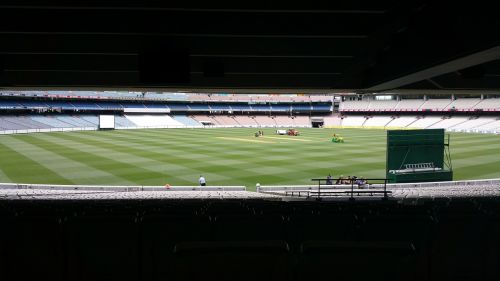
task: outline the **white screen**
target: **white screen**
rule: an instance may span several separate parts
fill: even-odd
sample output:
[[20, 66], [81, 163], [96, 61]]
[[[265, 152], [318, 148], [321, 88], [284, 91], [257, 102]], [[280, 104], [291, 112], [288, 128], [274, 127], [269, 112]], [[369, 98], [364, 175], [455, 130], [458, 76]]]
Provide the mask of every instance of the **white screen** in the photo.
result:
[[100, 115], [99, 118], [99, 128], [102, 129], [114, 129], [115, 127], [115, 116], [113, 115]]

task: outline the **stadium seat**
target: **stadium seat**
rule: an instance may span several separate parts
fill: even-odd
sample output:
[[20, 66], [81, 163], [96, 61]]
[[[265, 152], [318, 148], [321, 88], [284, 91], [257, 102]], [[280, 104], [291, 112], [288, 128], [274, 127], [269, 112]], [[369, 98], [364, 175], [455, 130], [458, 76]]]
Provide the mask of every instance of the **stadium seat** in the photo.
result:
[[356, 231], [356, 217], [353, 215], [292, 215], [288, 224], [287, 232], [288, 238], [292, 246], [297, 249], [300, 244], [305, 241], [314, 240], [354, 240]]
[[172, 280], [215, 280], [226, 281], [240, 280], [242, 281], [289, 280], [289, 252], [288, 245], [283, 241], [255, 241], [251, 242], [247, 241], [243, 242], [234, 241], [206, 242], [196, 242], [180, 243], [175, 246], [174, 253], [175, 258], [174, 265], [175, 271]]
[[302, 244], [297, 266], [296, 269], [296, 280], [408, 280], [419, 280], [416, 277], [417, 268], [415, 265], [415, 255], [412, 243], [398, 242], [364, 242], [358, 241], [354, 242], [340, 241], [307, 241]]
[[418, 268], [417, 275], [419, 280], [426, 279], [428, 275], [429, 254], [429, 248], [434, 225], [432, 218], [428, 215], [417, 214], [409, 215], [389, 214], [387, 215], [376, 215], [366, 217], [360, 227], [358, 238], [361, 241], [382, 242], [398, 242], [412, 244], [415, 248], [415, 261]]
[[74, 280], [138, 280], [139, 274], [139, 253], [138, 229], [135, 216], [114, 216], [101, 211], [99, 215], [91, 215], [77, 216], [69, 219], [67, 225], [67, 230], [66, 234], [68, 251], [68, 259], [69, 279]]
[[173, 266], [173, 250], [176, 243], [188, 241], [210, 240], [211, 238], [209, 217], [205, 216], [171, 214], [169, 215], [155, 215], [146, 215], [143, 219], [141, 225], [141, 244], [142, 248], [141, 257], [141, 266], [143, 274], [142, 280], [163, 280], [172, 274]]
[[260, 215], [220, 215], [215, 217], [213, 224], [213, 239], [225, 241], [236, 240], [244, 241], [267, 240], [281, 240], [285, 238], [285, 229], [283, 216], [279, 215], [268, 215], [264, 216]]
[[2, 261], [3, 269], [0, 274], [0, 279], [5, 280], [65, 280], [65, 255], [63, 247], [62, 225], [60, 217], [55, 216], [14, 216], [5, 221], [2, 227], [2, 245], [0, 249], [5, 259]]
[[[430, 267], [431, 275], [436, 280], [493, 280], [493, 276], [498, 276], [498, 264], [492, 264], [493, 258], [491, 255], [490, 247], [494, 247], [495, 242], [491, 240], [491, 229], [487, 219], [483, 215], [466, 213], [466, 209], [456, 209], [440, 215], [432, 245], [431, 252], [431, 263]], [[493, 239], [498, 242], [498, 237]]]

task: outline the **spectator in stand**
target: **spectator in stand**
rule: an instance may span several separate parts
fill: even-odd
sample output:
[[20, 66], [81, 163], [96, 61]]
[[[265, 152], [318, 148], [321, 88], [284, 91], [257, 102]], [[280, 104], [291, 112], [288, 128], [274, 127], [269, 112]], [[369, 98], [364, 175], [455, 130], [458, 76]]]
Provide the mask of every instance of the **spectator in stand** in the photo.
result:
[[336, 184], [342, 184], [342, 179], [343, 175], [340, 175], [340, 176], [335, 183]]
[[351, 176], [349, 176], [344, 180], [344, 184], [351, 184], [351, 180], [352, 180]]
[[363, 178], [365, 177], [361, 177], [362, 181], [363, 181], [363, 185], [368, 186], [369, 189], [369, 185], [367, 180], [365, 179]]
[[343, 184], [343, 175], [342, 175], [337, 179], [336, 184], [338, 185]]
[[358, 185], [358, 188], [362, 189], [364, 185], [364, 182], [362, 178], [357, 178], [355, 182], [356, 185]]
[[326, 179], [326, 185], [332, 185], [333, 183], [331, 174], [329, 174]]

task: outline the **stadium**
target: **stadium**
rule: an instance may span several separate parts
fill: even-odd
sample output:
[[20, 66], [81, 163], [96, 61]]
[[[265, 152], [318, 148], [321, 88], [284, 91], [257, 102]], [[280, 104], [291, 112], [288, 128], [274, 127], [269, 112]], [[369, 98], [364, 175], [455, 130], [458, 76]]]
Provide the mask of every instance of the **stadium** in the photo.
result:
[[0, 5], [0, 36], [6, 44], [0, 45], [0, 224], [0, 280], [8, 280], [388, 280], [498, 280], [500, 273], [500, 53], [497, 38], [477, 32], [500, 22], [487, 8], [458, 4], [450, 6], [430, 1], [331, 3], [199, 3], [195, 1], [143, 2], [132, 0], [64, 3], [50, 0], [40, 4], [22, 4], [9, 1]]

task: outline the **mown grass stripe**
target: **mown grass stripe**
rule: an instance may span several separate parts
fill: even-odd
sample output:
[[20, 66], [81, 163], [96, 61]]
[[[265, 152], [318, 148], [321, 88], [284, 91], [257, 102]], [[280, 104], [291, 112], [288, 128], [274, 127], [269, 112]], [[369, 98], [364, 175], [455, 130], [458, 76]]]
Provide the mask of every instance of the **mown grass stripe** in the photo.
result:
[[26, 135], [22, 140], [18, 138], [16, 146], [21, 149], [30, 151], [29, 156], [63, 177], [75, 182], [83, 184], [94, 184], [97, 179], [108, 184], [127, 185], [135, 184], [133, 182], [117, 176], [110, 172], [106, 167], [109, 163], [105, 162], [99, 168], [91, 165], [95, 159], [85, 159], [88, 161], [81, 161], [80, 154], [56, 144], [51, 144], [33, 137], [35, 135]]
[[0, 139], [0, 149], [2, 157], [0, 157], [0, 167], [10, 181], [18, 183], [42, 183], [65, 184], [71, 184], [76, 183], [71, 180], [60, 175], [57, 170], [55, 171], [46, 166], [47, 161], [51, 161], [50, 159], [38, 160], [32, 157], [28, 157], [28, 153], [25, 149], [18, 146], [7, 144], [11, 142], [19, 142], [15, 139], [11, 139], [7, 136], [3, 136]]
[[[121, 181], [135, 184], [148, 183], [159, 185], [168, 182], [172, 184], [197, 184], [197, 178], [201, 172], [207, 177], [209, 184], [242, 184], [253, 188], [257, 182], [264, 184], [310, 184], [310, 178], [323, 177], [330, 173], [334, 176], [345, 175], [355, 175], [369, 177], [381, 177], [385, 175], [386, 132], [381, 130], [337, 129], [299, 129], [301, 136], [288, 138], [275, 135], [275, 128], [265, 128], [262, 140], [271, 141], [276, 143], [262, 143], [222, 140], [216, 137], [233, 138], [255, 140], [254, 134], [259, 128], [236, 128], [234, 129], [160, 129], [103, 131], [39, 134], [41, 141], [31, 136], [0, 136], [0, 142], [10, 139], [19, 144], [25, 155], [38, 158], [38, 162], [34, 162], [23, 164], [29, 166], [37, 166], [52, 160], [51, 169], [71, 177], [71, 181], [78, 183], [107, 184], [117, 184]], [[451, 136], [451, 150], [456, 179], [478, 178], [478, 175], [490, 178], [500, 176], [498, 159], [500, 159], [500, 136], [454, 133]], [[330, 143], [333, 133], [343, 136], [347, 142], [341, 144]], [[9, 159], [0, 161], [0, 169], [10, 176], [5, 166], [18, 163]], [[29, 139], [42, 147], [22, 145]], [[45, 182], [49, 179], [43, 175], [37, 175], [39, 182]], [[97, 174], [103, 171], [109, 172], [108, 177]], [[56, 151], [64, 155], [50, 159], [52, 155], [57, 155]], [[16, 169], [21, 170], [25, 168], [20, 165]], [[4, 153], [5, 148], [0, 148], [0, 153]], [[283, 142], [273, 138], [284, 138]], [[8, 177], [13, 181], [21, 180]], [[309, 140], [311, 142], [293, 140]], [[44, 150], [50, 148], [50, 153]]]
[[[105, 171], [115, 177], [131, 183], [137, 183], [141, 185], [147, 185], [152, 182], [156, 182], [160, 179], [166, 176], [160, 172], [150, 171], [138, 166], [123, 162], [113, 160], [113, 156], [102, 150], [99, 154], [77, 148], [82, 144], [74, 142], [73, 145], [65, 143], [52, 141], [44, 139], [38, 135], [34, 141], [30, 140], [32, 144], [36, 145], [44, 149], [53, 151], [58, 154], [71, 160], [83, 163], [97, 170]], [[107, 157], [102, 154], [107, 155]]]

